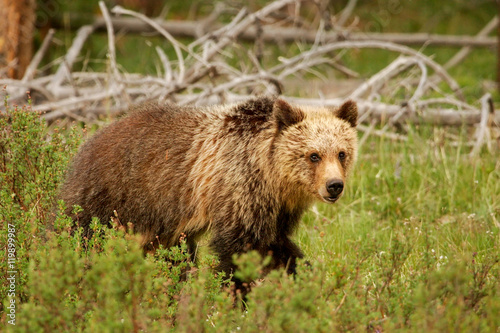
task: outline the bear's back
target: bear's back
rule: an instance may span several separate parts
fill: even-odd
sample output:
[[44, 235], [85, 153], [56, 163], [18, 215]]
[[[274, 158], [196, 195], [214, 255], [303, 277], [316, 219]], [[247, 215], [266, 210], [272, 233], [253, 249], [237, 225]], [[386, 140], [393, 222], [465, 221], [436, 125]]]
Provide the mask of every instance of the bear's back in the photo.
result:
[[130, 112], [127, 116], [105, 127], [84, 143], [73, 162], [61, 192], [61, 198], [65, 200], [69, 213], [73, 205], [80, 205], [84, 210], [79, 219], [86, 228], [92, 217], [97, 215], [104, 224], [117, 212], [119, 218], [123, 223], [134, 222], [136, 232], [168, 235], [170, 231], [165, 230], [165, 222], [171, 223], [173, 233], [175, 226], [194, 222], [194, 229], [201, 229], [201, 224], [209, 222], [210, 217], [206, 216], [213, 207], [220, 212], [235, 206], [228, 202], [229, 208], [220, 208], [221, 202], [213, 203], [224, 197], [230, 201], [235, 200], [234, 187], [246, 186], [249, 175], [256, 174], [249, 162], [254, 145], [263, 143], [258, 134], [269, 127], [273, 101], [265, 98], [244, 103], [201, 108], [170, 105], [147, 104]]

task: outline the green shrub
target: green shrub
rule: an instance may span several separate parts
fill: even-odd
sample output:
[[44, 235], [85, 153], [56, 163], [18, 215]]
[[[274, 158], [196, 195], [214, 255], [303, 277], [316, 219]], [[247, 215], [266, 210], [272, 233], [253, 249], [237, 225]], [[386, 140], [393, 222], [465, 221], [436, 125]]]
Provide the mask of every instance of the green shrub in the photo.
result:
[[[21, 107], [16, 106], [10, 107], [5, 99], [5, 110], [0, 110], [0, 215], [2, 219], [1, 242], [6, 245], [9, 238], [15, 241], [16, 259], [14, 269], [17, 273], [16, 294], [17, 301], [25, 302], [28, 298], [25, 287], [28, 277], [28, 266], [30, 258], [33, 258], [34, 250], [45, 236], [47, 223], [51, 218], [57, 187], [63, 175], [68, 159], [79, 143], [79, 137], [73, 131], [64, 136], [57, 129], [47, 135], [46, 128], [39, 115], [31, 109], [30, 105]], [[5, 300], [7, 291], [6, 285], [2, 284], [0, 288], [0, 299]], [[2, 268], [7, 267], [7, 256], [2, 256], [0, 260]], [[8, 229], [15, 229], [14, 233], [9, 236]], [[6, 270], [2, 270], [2, 276], [6, 276]]]

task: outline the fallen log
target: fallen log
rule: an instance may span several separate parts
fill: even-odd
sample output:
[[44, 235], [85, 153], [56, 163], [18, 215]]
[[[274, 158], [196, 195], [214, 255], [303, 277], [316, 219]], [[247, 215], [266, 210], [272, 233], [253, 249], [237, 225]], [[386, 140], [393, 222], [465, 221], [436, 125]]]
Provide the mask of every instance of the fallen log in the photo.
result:
[[[497, 38], [488, 36], [448, 35], [421, 33], [377, 33], [338, 31], [324, 31], [320, 37], [323, 42], [341, 41], [345, 40], [354, 41], [380, 41], [391, 42], [410, 46], [431, 45], [454, 47], [463, 47], [488, 48], [497, 46]], [[263, 25], [261, 34], [254, 26], [250, 27], [237, 37], [242, 40], [254, 41], [258, 38], [265, 42], [293, 42], [300, 41], [313, 44], [318, 38], [318, 31], [294, 27], [284, 27], [269, 25]], [[172, 35], [178, 38], [199, 38], [201, 34], [208, 34], [223, 26], [219, 24], [208, 24], [202, 21], [178, 21], [153, 19], [159, 26]], [[159, 32], [143, 21], [133, 17], [112, 17], [111, 22], [115, 30], [131, 33], [155, 33]], [[96, 17], [92, 25], [98, 31], [107, 31], [106, 23], [103, 17]], [[72, 24], [72, 28], [77, 28], [79, 24]], [[75, 22], [86, 22], [75, 18]], [[59, 26], [56, 21], [55, 27]]]
[[[398, 105], [362, 100], [357, 100], [360, 119], [367, 113], [366, 124], [374, 121], [378, 123], [386, 123], [397, 115], [401, 115], [391, 123], [394, 124], [403, 124], [407, 123], [418, 124], [426, 124], [444, 126], [474, 126], [480, 123], [482, 118], [482, 111], [478, 109], [470, 110], [460, 110], [443, 107], [426, 108], [415, 112], [408, 109], [406, 104]], [[92, 118], [104, 115], [114, 115], [125, 112], [129, 109], [125, 104], [118, 108], [107, 109], [102, 107], [91, 108], [87, 107], [94, 102], [117, 97], [118, 91], [97, 92], [85, 96], [68, 98], [63, 101], [43, 103], [32, 107], [36, 110], [43, 113], [45, 118], [51, 121], [68, 115], [59, 109], [64, 108], [71, 110], [84, 108], [86, 113], [90, 114]], [[338, 107], [344, 102], [345, 98], [323, 99], [303, 98], [284, 96], [283, 98], [292, 103], [331, 107]], [[246, 95], [229, 94], [222, 100], [215, 95], [201, 99], [196, 105], [208, 105], [224, 102], [229, 103], [242, 101], [250, 97]], [[195, 100], [201, 94], [187, 94], [177, 96], [177, 102], [181, 104], [185, 101]], [[493, 122], [500, 124], [500, 112], [495, 112], [491, 118]]]
[[[478, 109], [465, 111], [445, 107], [441, 108], [426, 108], [424, 110], [413, 112], [404, 112], [403, 116], [398, 119], [395, 123], [403, 123], [426, 124], [450, 126], [477, 125], [482, 119], [482, 112]], [[394, 105], [378, 102], [360, 100], [357, 101], [360, 117], [364, 114], [370, 112], [370, 120], [374, 119], [380, 121], [386, 121], [395, 116], [408, 106], [404, 104], [400, 105]], [[344, 100], [342, 99], [313, 99], [295, 98], [291, 97], [286, 100], [297, 103], [313, 105], [322, 105], [334, 107], [340, 106]], [[500, 124], [500, 112], [496, 112], [492, 118], [495, 123]]]

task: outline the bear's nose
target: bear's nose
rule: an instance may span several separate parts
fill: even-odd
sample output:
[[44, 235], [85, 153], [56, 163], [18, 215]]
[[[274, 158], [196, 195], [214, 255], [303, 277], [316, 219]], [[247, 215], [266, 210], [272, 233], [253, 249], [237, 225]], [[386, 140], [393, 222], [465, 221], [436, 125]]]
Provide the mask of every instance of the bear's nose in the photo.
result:
[[326, 187], [328, 192], [332, 197], [336, 197], [338, 196], [342, 193], [344, 185], [342, 180], [338, 179], [333, 179], [326, 182]]

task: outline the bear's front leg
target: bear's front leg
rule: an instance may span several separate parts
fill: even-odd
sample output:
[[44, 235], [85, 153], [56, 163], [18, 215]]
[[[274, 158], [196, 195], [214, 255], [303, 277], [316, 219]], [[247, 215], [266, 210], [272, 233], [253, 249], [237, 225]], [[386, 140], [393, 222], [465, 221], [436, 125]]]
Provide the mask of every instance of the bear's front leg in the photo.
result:
[[237, 268], [233, 261], [233, 254], [241, 254], [246, 252], [250, 249], [248, 246], [248, 242], [245, 242], [245, 239], [240, 239], [237, 234], [226, 231], [218, 234], [215, 231], [209, 247], [218, 255], [219, 263], [216, 269], [217, 271], [225, 273], [226, 278], [230, 277], [234, 284], [234, 295], [241, 294], [241, 299], [245, 300], [247, 295], [250, 290], [250, 283], [253, 281], [243, 281], [235, 277], [234, 274]]
[[296, 260], [304, 257], [303, 253], [300, 249], [294, 242], [290, 240], [288, 236], [284, 236], [283, 238], [279, 239], [276, 243], [271, 246], [271, 254], [273, 259], [272, 268], [273, 269], [281, 267], [285, 267], [287, 274], [296, 274]]

